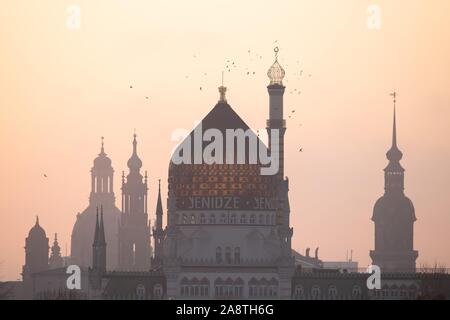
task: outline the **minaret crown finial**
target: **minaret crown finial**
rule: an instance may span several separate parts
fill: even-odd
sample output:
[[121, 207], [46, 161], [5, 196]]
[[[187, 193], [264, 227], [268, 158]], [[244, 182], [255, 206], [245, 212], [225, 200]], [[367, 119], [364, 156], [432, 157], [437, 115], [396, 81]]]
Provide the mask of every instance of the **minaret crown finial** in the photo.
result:
[[267, 72], [267, 76], [268, 76], [270, 80], [270, 84], [268, 85], [283, 85], [282, 81], [285, 75], [285, 71], [281, 66], [278, 61], [278, 56], [279, 48], [278, 46], [274, 48], [275, 57], [275, 61], [272, 65]]
[[218, 88], [219, 90], [220, 95], [219, 102], [227, 102], [226, 97], [226, 93], [227, 89], [224, 85], [224, 73], [222, 70], [222, 85]]
[[104, 154], [104, 138], [102, 135], [101, 140], [101, 154]]

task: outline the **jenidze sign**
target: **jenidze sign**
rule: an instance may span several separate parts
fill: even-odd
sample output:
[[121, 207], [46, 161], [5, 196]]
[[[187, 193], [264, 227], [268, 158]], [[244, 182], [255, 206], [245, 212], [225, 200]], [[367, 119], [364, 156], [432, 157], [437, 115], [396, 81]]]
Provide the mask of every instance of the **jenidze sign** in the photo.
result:
[[273, 199], [262, 197], [182, 197], [177, 199], [177, 209], [184, 210], [274, 210], [275, 208]]

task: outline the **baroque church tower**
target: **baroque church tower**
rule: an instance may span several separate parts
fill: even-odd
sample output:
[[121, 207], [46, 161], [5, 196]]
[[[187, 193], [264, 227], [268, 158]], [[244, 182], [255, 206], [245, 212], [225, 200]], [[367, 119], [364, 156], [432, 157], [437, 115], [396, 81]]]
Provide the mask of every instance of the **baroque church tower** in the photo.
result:
[[61, 256], [61, 249], [58, 242], [57, 238], [57, 234], [55, 232], [55, 236], [53, 245], [51, 248], [51, 254], [49, 260], [49, 265], [50, 269], [53, 269], [62, 268], [64, 264], [63, 259]]
[[380, 267], [382, 271], [395, 272], [415, 272], [416, 262], [418, 255], [418, 251], [414, 250], [413, 243], [413, 225], [416, 220], [415, 211], [412, 201], [404, 195], [404, 170], [400, 163], [403, 155], [397, 145], [396, 118], [395, 106], [396, 100], [396, 93], [393, 93], [394, 101], [394, 112], [393, 125], [392, 146], [386, 155], [389, 162], [387, 166], [384, 170], [385, 174], [385, 193], [375, 204], [372, 219], [375, 224], [375, 250], [371, 251], [372, 264]]
[[144, 177], [141, 175], [140, 170], [142, 166], [142, 162], [137, 154], [137, 142], [135, 133], [133, 141], [133, 153], [127, 164], [129, 169], [129, 173], [125, 179], [124, 172], [122, 178], [122, 211], [119, 226], [119, 268], [125, 270], [148, 270], [150, 266], [151, 247], [150, 246], [150, 229], [147, 210], [148, 195], [147, 178], [147, 172]]
[[107, 253], [108, 269], [112, 270], [116, 269], [118, 260], [118, 247], [117, 226], [120, 216], [120, 210], [115, 206], [114, 183], [114, 171], [112, 166], [112, 162], [105, 152], [103, 137], [102, 137], [100, 154], [94, 159], [94, 164], [91, 170], [91, 190], [89, 198], [89, 205], [83, 212], [78, 214], [73, 228], [71, 242], [71, 264], [75, 264], [81, 267], [89, 267], [91, 264], [92, 240], [94, 237], [94, 231], [92, 227], [96, 222], [96, 208], [103, 207], [103, 217], [106, 240], [108, 244]]

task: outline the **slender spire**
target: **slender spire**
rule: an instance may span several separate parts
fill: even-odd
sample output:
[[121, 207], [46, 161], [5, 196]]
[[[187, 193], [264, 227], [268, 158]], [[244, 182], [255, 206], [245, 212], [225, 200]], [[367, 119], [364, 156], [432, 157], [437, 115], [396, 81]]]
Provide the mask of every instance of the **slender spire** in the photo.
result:
[[159, 179], [158, 192], [157, 206], [156, 210], [156, 214], [158, 215], [162, 215], [163, 213], [161, 197], [161, 179]]
[[397, 146], [397, 142], [396, 125], [396, 102], [397, 94], [398, 93], [394, 92], [390, 94], [393, 98], [394, 109], [393, 126], [393, 133], [392, 142], [392, 146]]
[[392, 141], [392, 145], [390, 149], [387, 153], [387, 159], [391, 161], [396, 162], [400, 161], [403, 155], [401, 151], [398, 149], [397, 142], [397, 136], [396, 115], [396, 110], [397, 94], [398, 93], [394, 92], [389, 95], [393, 97], [393, 122]]
[[105, 234], [103, 218], [103, 206], [101, 205], [100, 223], [99, 228], [99, 244], [101, 245], [105, 245], [106, 243], [105, 238]]
[[133, 154], [136, 154], [137, 156], [137, 142], [136, 138], [137, 136], [135, 132], [133, 136], [134, 137], [133, 142]]
[[99, 233], [99, 216], [98, 207], [97, 205], [96, 212], [96, 222], [94, 234], [94, 239], [93, 246], [97, 246], [98, 245]]
[[36, 217], [36, 221], [35, 225], [38, 226], [39, 226], [39, 218], [37, 214]]

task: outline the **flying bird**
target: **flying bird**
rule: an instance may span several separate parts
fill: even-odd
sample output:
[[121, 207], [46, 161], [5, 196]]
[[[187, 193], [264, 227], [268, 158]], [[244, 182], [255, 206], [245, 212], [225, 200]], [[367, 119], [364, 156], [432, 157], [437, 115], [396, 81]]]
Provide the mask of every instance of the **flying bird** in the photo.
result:
[[46, 178], [49, 177], [45, 174], [42, 175]]
[[301, 148], [300, 147], [299, 152], [303, 152], [303, 148]]
[[130, 88], [133, 88], [132, 84], [131, 86], [130, 84]]

